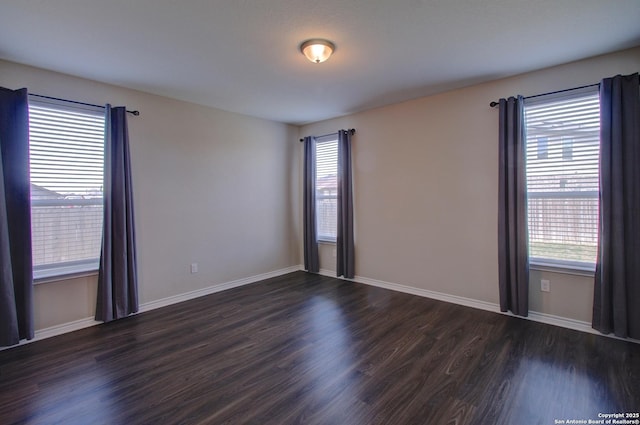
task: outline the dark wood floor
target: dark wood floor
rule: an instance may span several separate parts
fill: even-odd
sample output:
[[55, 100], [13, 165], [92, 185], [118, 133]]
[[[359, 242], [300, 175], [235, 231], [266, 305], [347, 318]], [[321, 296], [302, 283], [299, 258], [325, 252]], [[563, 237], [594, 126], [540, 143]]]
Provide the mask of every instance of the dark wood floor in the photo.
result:
[[640, 345], [583, 333], [363, 285], [298, 272], [120, 320], [0, 352], [0, 424], [308, 424], [556, 424], [555, 419], [598, 419], [598, 413], [640, 412]]

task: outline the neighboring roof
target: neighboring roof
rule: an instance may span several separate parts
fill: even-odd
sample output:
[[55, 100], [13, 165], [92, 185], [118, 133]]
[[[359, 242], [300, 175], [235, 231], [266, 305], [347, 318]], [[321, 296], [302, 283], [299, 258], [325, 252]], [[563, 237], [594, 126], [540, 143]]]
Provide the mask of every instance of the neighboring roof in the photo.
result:
[[38, 185], [31, 183], [31, 196], [39, 198], [64, 198], [64, 195], [58, 193], [50, 190]]
[[337, 189], [337, 176], [335, 175], [328, 175], [330, 176], [325, 176], [318, 179], [317, 182], [316, 186], [316, 190], [331, 189]]

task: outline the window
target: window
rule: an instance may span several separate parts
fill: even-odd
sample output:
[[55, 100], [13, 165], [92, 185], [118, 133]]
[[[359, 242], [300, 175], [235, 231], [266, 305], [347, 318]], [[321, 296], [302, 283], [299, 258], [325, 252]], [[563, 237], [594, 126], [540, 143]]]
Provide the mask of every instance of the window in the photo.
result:
[[567, 139], [563, 140], [563, 145], [562, 150], [563, 160], [568, 161], [572, 160], [573, 158], [573, 140], [571, 139]]
[[103, 194], [104, 120], [104, 109], [72, 106], [63, 102], [43, 101], [31, 99], [29, 103], [30, 161], [33, 265], [35, 278], [44, 278], [93, 270], [97, 270], [102, 236]]
[[536, 140], [537, 142], [537, 158], [540, 159], [547, 159], [548, 157], [548, 138], [546, 137], [540, 137]]
[[338, 147], [337, 134], [316, 138], [316, 214], [317, 236], [319, 241], [332, 242], [336, 242], [337, 224], [337, 165]]
[[525, 100], [526, 150], [526, 171], [528, 206], [529, 252], [532, 263], [554, 265], [571, 268], [593, 269], [597, 253], [598, 201], [599, 187], [599, 134], [600, 126], [598, 93], [595, 87]]

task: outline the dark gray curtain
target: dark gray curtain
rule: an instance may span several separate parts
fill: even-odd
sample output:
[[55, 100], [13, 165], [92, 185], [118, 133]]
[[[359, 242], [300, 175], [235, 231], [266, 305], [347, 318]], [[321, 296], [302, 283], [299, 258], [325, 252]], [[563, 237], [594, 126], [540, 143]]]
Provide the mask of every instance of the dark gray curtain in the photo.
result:
[[613, 332], [618, 337], [640, 339], [640, 102], [639, 75], [635, 74], [604, 79], [600, 86], [601, 132], [600, 167], [600, 200], [599, 249], [596, 267], [592, 327], [606, 334]]
[[343, 276], [346, 278], [353, 278], [355, 273], [354, 268], [355, 260], [353, 217], [352, 169], [351, 152], [351, 132], [348, 130], [340, 130], [338, 133], [338, 166], [337, 215], [336, 272], [337, 276]]
[[123, 106], [113, 108], [106, 104], [104, 176], [104, 217], [102, 246], [99, 271], [96, 313], [96, 320], [105, 322], [121, 318], [138, 311], [137, 271], [132, 183], [126, 110]]
[[510, 310], [515, 315], [528, 316], [529, 265], [528, 252], [528, 238], [526, 190], [525, 149], [523, 99], [520, 95], [518, 98], [500, 99], [499, 104], [499, 206], [498, 210], [499, 284], [500, 307], [503, 312]]
[[22, 339], [32, 339], [34, 335], [33, 312], [33, 285], [31, 239], [29, 156], [28, 107], [27, 90], [23, 89], [15, 91], [0, 87], [0, 280], [0, 346], [16, 345]]
[[316, 273], [319, 272], [319, 258], [317, 238], [316, 219], [316, 191], [315, 184], [316, 178], [315, 153], [315, 139], [312, 137], [304, 137], [304, 195], [304, 202], [304, 266], [307, 271]]

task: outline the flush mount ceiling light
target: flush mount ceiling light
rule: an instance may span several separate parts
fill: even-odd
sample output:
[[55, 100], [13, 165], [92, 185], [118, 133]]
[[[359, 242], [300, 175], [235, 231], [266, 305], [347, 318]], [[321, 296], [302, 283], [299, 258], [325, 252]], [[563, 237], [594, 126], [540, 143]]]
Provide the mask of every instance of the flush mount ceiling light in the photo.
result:
[[321, 39], [312, 39], [306, 41], [301, 44], [300, 49], [301, 51], [309, 61], [316, 63], [320, 63], [326, 61], [331, 55], [335, 49], [335, 45], [329, 41]]

